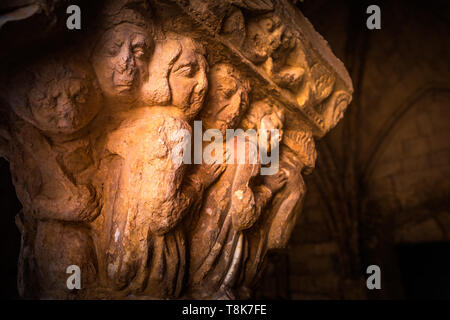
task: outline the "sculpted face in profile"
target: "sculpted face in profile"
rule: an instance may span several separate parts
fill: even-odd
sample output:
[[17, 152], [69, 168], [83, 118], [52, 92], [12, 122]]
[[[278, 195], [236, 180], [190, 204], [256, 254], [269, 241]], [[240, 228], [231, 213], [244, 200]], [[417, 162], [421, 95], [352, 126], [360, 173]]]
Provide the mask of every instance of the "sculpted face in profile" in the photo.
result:
[[148, 31], [138, 26], [128, 23], [123, 23], [105, 32], [99, 44], [95, 48], [92, 59], [94, 69], [101, 87], [105, 95], [110, 98], [114, 97], [119, 98], [129, 98], [134, 95], [148, 76], [148, 62], [153, 43], [149, 35]]
[[172, 104], [179, 107], [184, 110], [188, 119], [196, 115], [202, 106], [208, 86], [207, 75], [206, 77], [207, 66], [202, 48], [191, 39], [184, 37], [179, 42], [181, 48], [181, 52], [174, 64], [169, 75], [169, 83], [172, 95]]
[[193, 39], [179, 35], [169, 34], [168, 39], [157, 43], [154, 54], [149, 65], [149, 80], [144, 84], [141, 94], [142, 105], [164, 106], [169, 105], [179, 108], [183, 112], [183, 117], [187, 120], [192, 120], [202, 107], [208, 88], [208, 83], [207, 74], [208, 68], [206, 60], [204, 56], [205, 50], [196, 42]]

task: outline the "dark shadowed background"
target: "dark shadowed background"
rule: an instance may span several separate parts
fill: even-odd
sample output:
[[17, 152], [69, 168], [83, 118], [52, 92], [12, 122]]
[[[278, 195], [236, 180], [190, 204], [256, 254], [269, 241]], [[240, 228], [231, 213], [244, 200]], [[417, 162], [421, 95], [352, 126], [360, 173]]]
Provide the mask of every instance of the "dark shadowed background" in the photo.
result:
[[[307, 0], [299, 6], [305, 15], [329, 43], [334, 52], [346, 65], [353, 80], [355, 91], [353, 101], [339, 125], [324, 139], [318, 143], [319, 154], [314, 173], [306, 179], [308, 190], [304, 207], [287, 249], [273, 253], [257, 295], [262, 298], [297, 299], [357, 299], [450, 298], [450, 12], [450, 1], [339, 1]], [[382, 29], [373, 31], [366, 28], [366, 9], [372, 3], [381, 7]], [[366, 290], [366, 268], [373, 264], [380, 266], [382, 290]]]

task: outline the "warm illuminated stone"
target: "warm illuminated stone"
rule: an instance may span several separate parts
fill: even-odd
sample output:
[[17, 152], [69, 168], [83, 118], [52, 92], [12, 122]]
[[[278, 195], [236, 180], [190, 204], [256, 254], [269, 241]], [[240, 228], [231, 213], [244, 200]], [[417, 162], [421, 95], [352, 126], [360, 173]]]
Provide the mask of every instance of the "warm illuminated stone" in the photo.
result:
[[[146, 298], [151, 299], [200, 298], [229, 299], [249, 297], [268, 250], [285, 246], [300, 211], [305, 190], [302, 174], [312, 172], [316, 156], [313, 137], [320, 138], [341, 119], [352, 95], [352, 84], [345, 68], [298, 10], [286, 0], [228, 1], [168, 1], [110, 0], [91, 38], [86, 39], [83, 50], [66, 48], [48, 57], [41, 57], [20, 70], [11, 80], [5, 93], [8, 105], [7, 147], [0, 150], [10, 162], [18, 197], [24, 206], [16, 221], [22, 234], [22, 245], [19, 264], [19, 288], [22, 296], [40, 298]], [[205, 139], [194, 127], [195, 121], [202, 121], [203, 129], [225, 136], [229, 129], [256, 130], [259, 152], [254, 162], [244, 163], [219, 161], [226, 157], [250, 156], [251, 141], [243, 142], [247, 149], [222, 141]], [[185, 135], [194, 138], [192, 159], [215, 149], [216, 163], [174, 160], [189, 151], [183, 147]], [[68, 290], [66, 267], [77, 264], [81, 269], [82, 285], [81, 290]], [[262, 174], [266, 164], [262, 152], [280, 155], [274, 174]], [[265, 136], [260, 133], [267, 129], [278, 130], [279, 136]]]

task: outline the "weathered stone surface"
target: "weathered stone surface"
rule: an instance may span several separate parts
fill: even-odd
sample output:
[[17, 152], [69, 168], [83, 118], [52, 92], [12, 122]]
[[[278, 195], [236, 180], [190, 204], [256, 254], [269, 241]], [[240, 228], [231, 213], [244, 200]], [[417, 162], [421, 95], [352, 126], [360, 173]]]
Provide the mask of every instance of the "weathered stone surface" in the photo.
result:
[[[301, 208], [306, 188], [301, 174], [313, 171], [316, 155], [314, 138], [320, 138], [341, 119], [353, 93], [352, 85], [345, 68], [298, 10], [285, 0], [235, 1], [173, 1], [115, 0], [104, 4], [88, 38], [42, 55], [12, 69], [13, 76], [7, 76], [2, 89], [1, 155], [9, 160], [17, 194], [24, 207], [16, 219], [22, 235], [19, 283], [22, 296], [38, 298], [69, 298], [156, 299], [197, 298], [220, 299], [248, 298], [260, 274], [267, 251], [286, 246]], [[227, 143], [237, 138], [201, 139], [200, 146], [196, 145], [196, 120], [202, 121], [203, 130], [216, 129], [215, 133], [225, 137], [228, 129], [255, 130], [257, 140], [245, 139], [242, 145]], [[77, 264], [82, 272], [82, 290], [72, 291], [66, 287], [66, 267]], [[261, 154], [279, 154], [274, 174], [260, 174], [268, 166]], [[204, 155], [207, 151], [215, 161], [195, 161], [199, 152]], [[254, 162], [250, 161], [255, 140], [260, 150]], [[192, 150], [184, 145], [186, 136], [194, 136]], [[262, 135], [267, 130], [277, 130], [278, 135]]]

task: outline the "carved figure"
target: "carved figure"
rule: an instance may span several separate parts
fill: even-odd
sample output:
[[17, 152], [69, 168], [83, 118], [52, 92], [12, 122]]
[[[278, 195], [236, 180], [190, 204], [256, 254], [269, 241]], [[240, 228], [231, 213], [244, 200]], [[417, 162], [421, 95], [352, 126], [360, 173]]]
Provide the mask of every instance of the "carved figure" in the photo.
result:
[[[26, 298], [97, 299], [162, 299], [195, 298], [221, 299], [250, 298], [252, 289], [263, 269], [263, 262], [268, 250], [286, 245], [300, 210], [306, 189], [301, 175], [313, 171], [316, 154], [314, 142], [337, 124], [350, 102], [353, 88], [345, 68], [314, 29], [287, 0], [196, 1], [192, 0], [111, 0], [100, 5], [95, 20], [82, 25], [90, 26], [89, 37], [53, 44], [54, 50], [31, 43], [36, 57], [23, 62], [18, 49], [8, 47], [0, 64], [0, 155], [9, 160], [14, 184], [23, 208], [15, 218], [22, 240], [19, 262], [19, 292]], [[82, 289], [74, 291], [67, 287], [67, 268], [72, 265], [80, 266]], [[27, 7], [27, 16], [14, 21], [28, 31], [28, 18], [41, 15], [41, 10]], [[197, 124], [201, 121], [204, 129], [200, 145], [190, 143]], [[41, 0], [47, 18], [56, 14], [50, 2]], [[35, 42], [52, 39], [50, 26]], [[1, 12], [0, 20], [11, 20]]]

